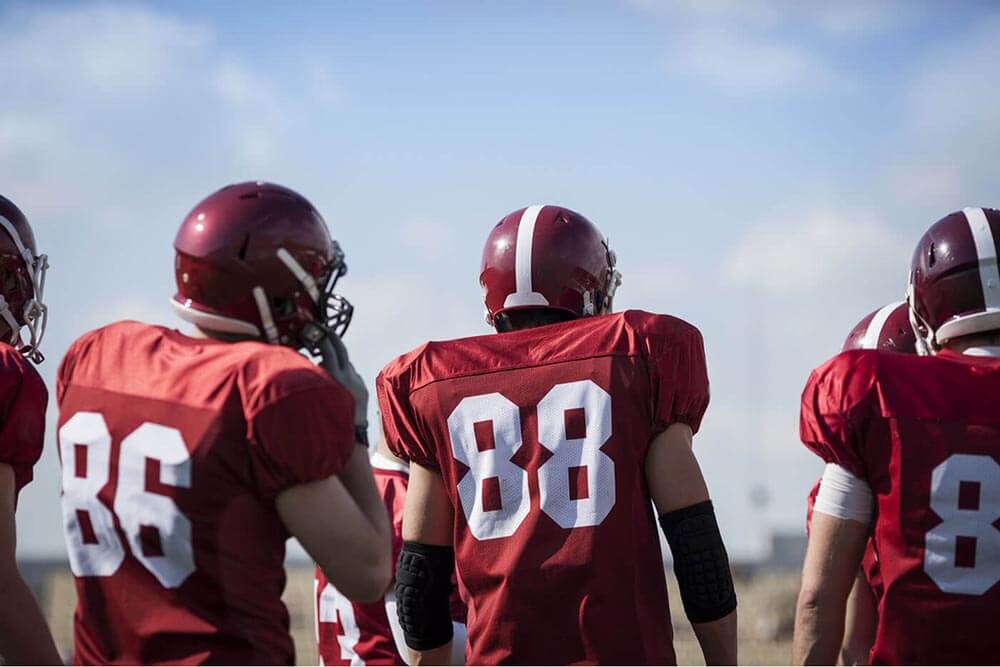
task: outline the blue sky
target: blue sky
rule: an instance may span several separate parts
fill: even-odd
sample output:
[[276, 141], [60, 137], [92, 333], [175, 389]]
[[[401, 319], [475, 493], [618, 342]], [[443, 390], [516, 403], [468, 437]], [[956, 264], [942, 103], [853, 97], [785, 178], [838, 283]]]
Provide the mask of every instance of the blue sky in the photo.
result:
[[[760, 538], [772, 529], [801, 530], [805, 494], [821, 466], [797, 442], [798, 395], [811, 368], [836, 352], [848, 331], [865, 313], [903, 295], [910, 251], [925, 226], [954, 209], [1000, 201], [994, 162], [1000, 151], [999, 10], [989, 3], [854, 2], [824, 3], [635, 0], [630, 2], [328, 3], [27, 3], [0, 3], [0, 190], [26, 210], [51, 261], [49, 300], [52, 312], [43, 373], [49, 382], [68, 343], [88, 329], [123, 317], [179, 325], [166, 305], [173, 288], [171, 239], [185, 213], [203, 196], [228, 182], [266, 178], [296, 188], [316, 203], [347, 252], [350, 273], [341, 285], [358, 310], [346, 343], [369, 380], [387, 360], [423, 341], [486, 332], [477, 277], [480, 247], [491, 225], [508, 211], [536, 202], [560, 203], [584, 212], [610, 237], [625, 277], [616, 305], [676, 314], [700, 326], [706, 338], [714, 400], [696, 444], [732, 549], [738, 556], [760, 553]], [[54, 435], [32, 485], [21, 497], [19, 553], [24, 556], [62, 554]], [[767, 489], [769, 505], [750, 504], [753, 489]]]

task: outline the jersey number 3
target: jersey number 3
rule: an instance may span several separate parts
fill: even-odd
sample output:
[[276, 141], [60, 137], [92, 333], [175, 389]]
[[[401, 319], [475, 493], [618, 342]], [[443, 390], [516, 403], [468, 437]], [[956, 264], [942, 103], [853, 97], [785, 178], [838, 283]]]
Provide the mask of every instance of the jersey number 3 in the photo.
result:
[[1000, 514], [1000, 466], [993, 457], [983, 455], [953, 454], [932, 471], [930, 507], [943, 521], [926, 534], [924, 569], [943, 592], [970, 595], [982, 595], [1000, 581], [1000, 533], [994, 525]]
[[109, 480], [111, 473], [111, 435], [103, 416], [96, 412], [78, 412], [58, 429], [62, 463], [62, 508], [71, 569], [77, 577], [114, 575], [125, 559], [125, 549], [113, 522], [116, 515], [134, 556], [165, 588], [177, 588], [195, 569], [191, 536], [191, 523], [170, 497], [146, 489], [148, 466], [158, 470], [158, 484], [187, 489], [191, 484], [191, 463], [189, 453], [178, 429], [146, 422], [122, 439], [117, 470], [117, 488], [114, 500], [114, 514], [97, 496]]
[[[567, 529], [598, 525], [607, 517], [615, 502], [614, 461], [599, 449], [611, 438], [611, 396], [591, 380], [556, 384], [537, 405], [538, 441], [552, 455], [538, 468], [538, 485], [541, 510], [560, 526]], [[527, 472], [511, 460], [522, 445], [520, 408], [499, 392], [464, 398], [447, 419], [454, 457], [470, 468], [458, 483], [458, 491], [470, 531], [479, 541], [512, 536], [531, 510]]]

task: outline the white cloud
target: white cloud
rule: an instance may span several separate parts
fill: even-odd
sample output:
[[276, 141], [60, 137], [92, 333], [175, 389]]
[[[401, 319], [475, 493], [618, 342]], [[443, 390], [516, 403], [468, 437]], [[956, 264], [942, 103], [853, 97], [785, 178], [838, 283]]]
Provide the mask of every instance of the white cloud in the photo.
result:
[[399, 225], [399, 240], [413, 252], [414, 256], [418, 256], [428, 260], [440, 260], [450, 256], [455, 250], [455, 244], [456, 230], [443, 219], [421, 218], [402, 221]]
[[[0, 8], [0, 89], [0, 191], [18, 203], [31, 219], [41, 249], [51, 257], [47, 294], [51, 316], [44, 347], [48, 360], [40, 369], [51, 387], [58, 362], [71, 341], [88, 329], [119, 319], [137, 319], [181, 326], [166, 304], [173, 290], [172, 241], [178, 222], [199, 197], [228, 182], [294, 172], [286, 167], [301, 158], [300, 126], [303, 114], [314, 111], [310, 90], [253, 62], [254, 52], [230, 53], [218, 41], [214, 30], [203, 23], [142, 5], [109, 3], [52, 7], [33, 4]], [[51, 420], [45, 459], [19, 516], [29, 523], [37, 517], [58, 515], [52, 424]], [[59, 531], [25, 531], [18, 547], [23, 552], [62, 551]], [[298, 168], [293, 174], [309, 176], [308, 168]]]
[[728, 28], [703, 28], [686, 32], [675, 37], [668, 60], [669, 67], [675, 72], [717, 85], [727, 92], [738, 93], [752, 93], [788, 90], [818, 89], [829, 86], [838, 77], [834, 71], [808, 51], [792, 44], [758, 38], [745, 32]]
[[177, 75], [185, 62], [197, 57], [211, 37], [210, 31], [203, 25], [182, 21], [135, 6], [99, 4], [64, 8], [26, 9], [9, 13], [4, 18], [6, 38], [0, 44], [0, 79], [34, 89], [47, 88], [46, 93], [57, 95], [68, 88], [73, 91], [97, 89], [101, 93], [141, 93], [163, 85], [164, 80]]
[[802, 8], [813, 12], [812, 19], [818, 27], [830, 35], [839, 38], [858, 38], [871, 36], [901, 27], [919, 17], [927, 8], [921, 3], [913, 1], [889, 0], [839, 0], [838, 2], [820, 3], [802, 3]]
[[899, 27], [922, 13], [922, 4], [894, 0], [847, 0], [835, 3], [790, 3], [783, 0], [768, 0], [749, 3], [738, 0], [634, 0], [630, 3], [639, 9], [661, 17], [667, 21], [671, 46], [668, 61], [670, 69], [717, 86], [728, 92], [740, 94], [814, 91], [835, 85], [844, 86], [851, 79], [840, 71], [824, 48], [827, 44], [874, 36]]
[[[871, 289], [874, 285], [899, 284], [899, 292], [904, 290], [910, 249], [907, 241], [901, 241], [887, 223], [869, 212], [841, 212], [817, 210], [802, 210], [777, 215], [739, 242], [731, 253], [727, 265], [727, 276], [731, 281], [778, 296], [813, 295], [817, 300], [848, 297]], [[895, 271], [886, 271], [887, 266], [900, 267]]]
[[899, 147], [886, 170], [887, 189], [895, 198], [911, 207], [924, 225], [929, 224], [933, 218], [968, 205], [998, 205], [1000, 195], [996, 175], [996, 156], [1000, 151], [1000, 91], [997, 75], [997, 65], [1000, 61], [1000, 43], [995, 39], [1000, 22], [994, 20], [981, 25], [973, 32], [940, 44], [926, 54], [925, 64], [910, 81], [898, 139]]
[[897, 29], [904, 23], [921, 14], [925, 9], [925, 3], [900, 0], [842, 0], [832, 3], [793, 3], [786, 0], [757, 0], [751, 3], [740, 0], [632, 0], [631, 4], [638, 8], [676, 20], [731, 27], [740, 26], [754, 30], [769, 29], [782, 26], [797, 26], [839, 38], [874, 34], [891, 29]]

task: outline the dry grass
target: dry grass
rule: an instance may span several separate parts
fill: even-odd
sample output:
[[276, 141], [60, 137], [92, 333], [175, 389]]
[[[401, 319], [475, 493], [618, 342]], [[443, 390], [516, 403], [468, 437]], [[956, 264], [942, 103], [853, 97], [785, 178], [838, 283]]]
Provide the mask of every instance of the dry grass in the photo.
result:
[[[740, 602], [740, 661], [745, 664], [787, 664], [790, 658], [790, 642], [795, 598], [798, 587], [798, 573], [766, 573], [753, 576], [737, 577], [737, 589]], [[299, 664], [317, 664], [312, 606], [313, 584], [311, 567], [298, 566], [289, 569], [289, 581], [284, 597], [289, 609]], [[61, 652], [68, 659], [72, 646], [72, 616], [75, 605], [75, 591], [72, 578], [67, 569], [54, 569], [43, 586], [42, 604]], [[684, 617], [675, 582], [671, 576], [669, 582], [671, 607], [673, 611], [676, 653], [680, 664], [704, 665], [692, 630]]]

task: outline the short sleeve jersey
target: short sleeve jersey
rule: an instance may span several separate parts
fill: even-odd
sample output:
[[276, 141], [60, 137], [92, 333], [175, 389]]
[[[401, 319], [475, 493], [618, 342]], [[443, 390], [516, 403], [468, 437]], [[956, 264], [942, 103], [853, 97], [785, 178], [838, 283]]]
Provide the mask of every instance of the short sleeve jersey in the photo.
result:
[[702, 339], [697, 329], [675, 318], [635, 310], [520, 331], [427, 344], [387, 365], [376, 383], [387, 442], [398, 456], [440, 471], [455, 511], [454, 538], [458, 579], [468, 595], [469, 664], [673, 663], [675, 659], [658, 529], [644, 475], [644, 459], [651, 439], [674, 422], [687, 423], [696, 432], [710, 398]]
[[1000, 653], [1000, 637], [995, 628], [1000, 608], [1000, 438], [1000, 360], [961, 356], [947, 351], [931, 357], [866, 350], [844, 352], [812, 372], [802, 398], [801, 437], [807, 448], [869, 482], [875, 496], [876, 510], [873, 539], [883, 585], [879, 606], [880, 623], [871, 656], [875, 663], [906, 664], [945, 664], [959, 657], [966, 663], [992, 663]]
[[11, 466], [14, 473], [16, 494], [32, 480], [32, 472], [42, 453], [44, 438], [45, 418], [48, 396], [46, 388], [37, 370], [12, 346], [0, 342], [0, 421], [0, 462]]
[[[398, 626], [384, 599], [371, 603], [360, 603], [349, 600], [331, 585], [321, 569], [316, 567], [316, 612], [319, 655], [324, 665], [406, 665], [397, 648], [403, 640], [394, 636], [394, 626]], [[395, 564], [402, 547], [402, 521], [404, 504], [409, 475], [407, 465], [376, 453], [370, 458], [376, 486], [388, 511], [392, 526], [392, 557]], [[453, 622], [465, 624], [466, 611], [456, 589], [452, 599]]]
[[76, 663], [154, 663], [291, 664], [294, 658], [287, 611], [280, 599], [285, 583], [283, 563], [287, 535], [273, 501], [286, 488], [338, 474], [353, 451], [353, 398], [305, 357], [290, 349], [253, 342], [230, 343], [186, 337], [178, 332], [134, 322], [120, 322], [84, 335], [72, 345], [59, 369], [57, 390], [60, 410], [58, 439], [62, 466], [62, 504], [67, 547], [79, 599], [74, 621]]

